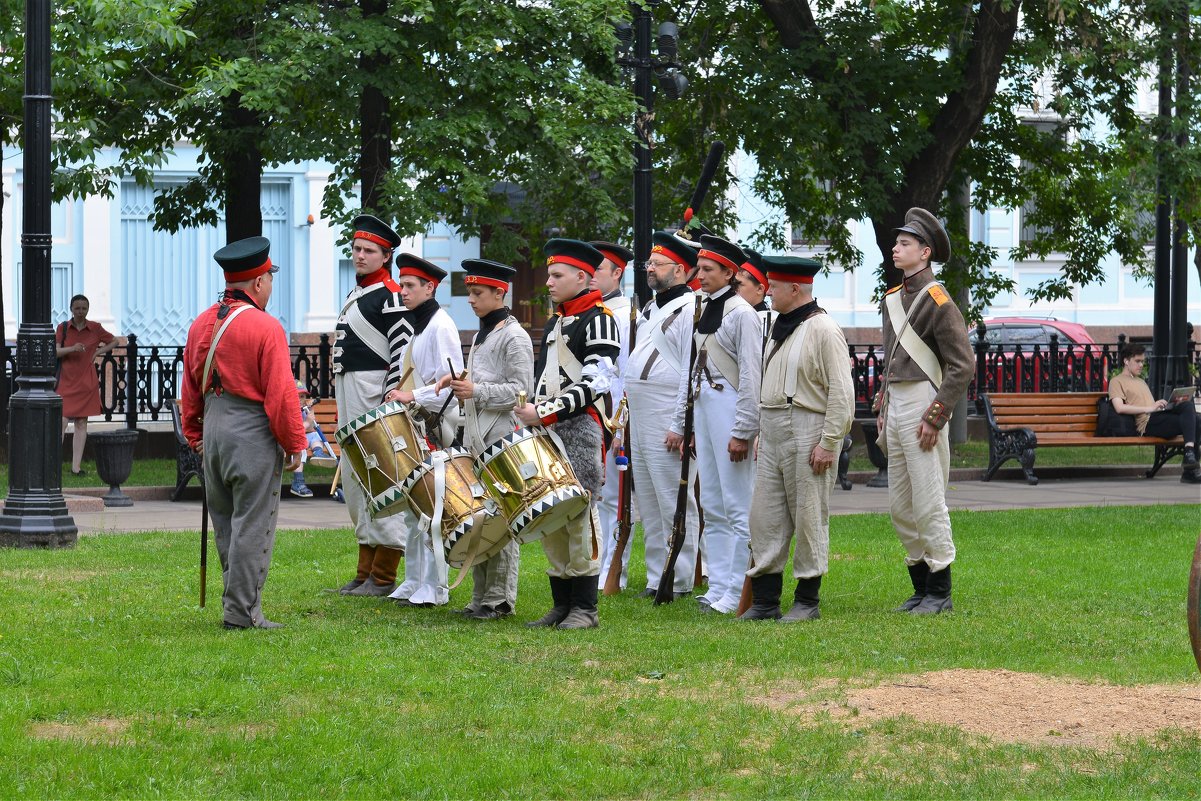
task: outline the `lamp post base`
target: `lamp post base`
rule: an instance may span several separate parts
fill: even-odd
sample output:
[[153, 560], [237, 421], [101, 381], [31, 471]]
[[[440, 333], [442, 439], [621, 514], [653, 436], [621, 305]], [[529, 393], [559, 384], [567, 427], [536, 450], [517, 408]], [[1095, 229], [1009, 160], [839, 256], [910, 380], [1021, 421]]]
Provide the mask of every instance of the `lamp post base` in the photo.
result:
[[4, 505], [4, 510], [0, 517], [0, 547], [33, 548], [67, 548], [75, 546], [78, 536], [78, 529], [68, 511], [61, 493], [25, 493], [20, 495], [10, 495]]

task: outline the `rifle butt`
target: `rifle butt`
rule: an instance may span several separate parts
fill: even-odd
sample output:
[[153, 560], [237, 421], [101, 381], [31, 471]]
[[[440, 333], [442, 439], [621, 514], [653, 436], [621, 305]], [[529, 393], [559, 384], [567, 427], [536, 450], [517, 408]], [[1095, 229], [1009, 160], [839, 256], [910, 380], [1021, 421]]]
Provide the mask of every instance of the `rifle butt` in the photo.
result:
[[621, 590], [620, 582], [625, 550], [627, 546], [630, 533], [629, 526], [622, 526], [614, 550], [603, 588], [603, 595], [610, 596], [619, 594]]
[[745, 576], [738, 605], [734, 616], [740, 616], [750, 608], [753, 602], [752, 585], [750, 576]]

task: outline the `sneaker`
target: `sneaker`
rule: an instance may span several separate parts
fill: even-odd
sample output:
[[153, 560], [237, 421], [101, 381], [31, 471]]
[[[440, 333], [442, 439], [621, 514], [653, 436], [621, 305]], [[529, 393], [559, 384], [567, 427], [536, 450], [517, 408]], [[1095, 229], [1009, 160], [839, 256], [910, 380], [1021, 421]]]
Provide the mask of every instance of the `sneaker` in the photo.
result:
[[293, 484], [290, 488], [290, 493], [294, 496], [304, 498], [311, 498], [314, 494], [312, 490], [303, 484], [299, 485]]

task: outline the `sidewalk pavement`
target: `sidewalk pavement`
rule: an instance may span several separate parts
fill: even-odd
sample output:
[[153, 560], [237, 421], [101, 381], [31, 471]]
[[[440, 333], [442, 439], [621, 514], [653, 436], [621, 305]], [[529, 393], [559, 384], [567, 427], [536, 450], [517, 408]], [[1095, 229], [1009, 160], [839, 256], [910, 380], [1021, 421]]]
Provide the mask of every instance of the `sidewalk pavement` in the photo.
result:
[[[946, 500], [950, 509], [983, 511], [1034, 508], [1193, 504], [1201, 504], [1201, 486], [1181, 483], [1176, 475], [1161, 475], [1154, 479], [1127, 477], [1044, 479], [1036, 487], [1019, 480], [951, 480]], [[154, 530], [199, 531], [202, 504], [199, 500], [169, 501], [170, 488], [130, 488], [126, 491], [136, 498], [133, 507], [105, 508], [96, 497], [67, 496], [69, 508], [81, 535]], [[299, 499], [288, 496], [285, 489], [284, 500], [279, 504], [279, 529], [338, 529], [351, 527], [346, 506], [322, 495], [309, 499]], [[834, 488], [829, 509], [833, 515], [888, 512], [888, 490], [856, 483], [850, 491]], [[1196, 521], [1201, 528], [1201, 512]]]

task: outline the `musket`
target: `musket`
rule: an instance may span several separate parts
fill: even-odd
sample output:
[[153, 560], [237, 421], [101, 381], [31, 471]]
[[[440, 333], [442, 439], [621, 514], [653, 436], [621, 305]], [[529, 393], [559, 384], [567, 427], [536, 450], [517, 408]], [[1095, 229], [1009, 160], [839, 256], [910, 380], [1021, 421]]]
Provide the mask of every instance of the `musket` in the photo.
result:
[[[632, 531], [632, 518], [633, 476], [630, 462], [632, 451], [632, 416], [629, 412], [628, 400], [622, 400], [626, 404], [626, 416], [623, 434], [622, 446], [623, 454], [626, 459], [626, 467], [620, 471], [618, 534], [608, 572], [604, 583], [603, 594], [608, 596], [620, 593], [620, 581], [625, 553]], [[628, 339], [628, 351], [633, 353], [636, 340], [638, 308], [637, 295], [631, 297], [630, 328]]]
[[[740, 616], [752, 606], [753, 602], [752, 583], [751, 579], [748, 575], [744, 577], [744, 582], [741, 591], [738, 606], [735, 612], [735, 617]], [[750, 564], [748, 566], [748, 571], [753, 565], [753, 556]]]
[[693, 194], [683, 215], [684, 228], [685, 232], [689, 228], [696, 210], [700, 208], [707, 194], [725, 149], [724, 142], [719, 140], [712, 143]]
[[[687, 375], [687, 386], [681, 458], [681, 474], [678, 490], [669, 552], [654, 600], [655, 605], [672, 602], [674, 598], [674, 576], [675, 566], [683, 546], [686, 535], [686, 522], [690, 487], [691, 443], [694, 427], [695, 384], [693, 380], [693, 373], [697, 357], [697, 346], [696, 337], [692, 335]], [[698, 295], [695, 300], [693, 322], [694, 330], [700, 319], [702, 298]]]

